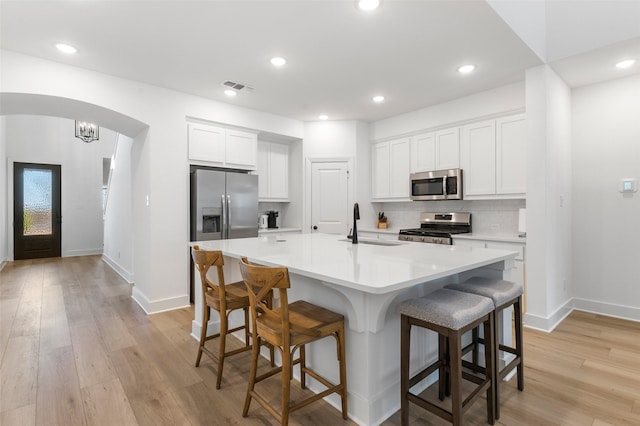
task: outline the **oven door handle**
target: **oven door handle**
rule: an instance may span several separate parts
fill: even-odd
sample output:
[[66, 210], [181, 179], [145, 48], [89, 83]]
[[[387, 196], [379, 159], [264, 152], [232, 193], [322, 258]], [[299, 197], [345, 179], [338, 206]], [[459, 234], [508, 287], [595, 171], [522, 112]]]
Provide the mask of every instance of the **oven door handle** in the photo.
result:
[[448, 194], [447, 193], [447, 176], [444, 176], [442, 180], [443, 185], [442, 190], [443, 195], [446, 200]]

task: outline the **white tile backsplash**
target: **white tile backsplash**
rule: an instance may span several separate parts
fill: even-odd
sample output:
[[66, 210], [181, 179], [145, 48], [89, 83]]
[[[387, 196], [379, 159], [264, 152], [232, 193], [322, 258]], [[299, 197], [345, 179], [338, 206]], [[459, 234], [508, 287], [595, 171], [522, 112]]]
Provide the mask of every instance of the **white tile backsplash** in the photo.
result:
[[518, 209], [526, 206], [526, 200], [519, 200], [479, 200], [469, 201], [465, 200], [457, 201], [419, 201], [396, 203], [373, 203], [375, 211], [384, 211], [392, 228], [414, 228], [419, 226], [419, 216], [421, 212], [437, 212], [441, 213], [452, 212], [472, 212], [472, 230], [477, 233], [500, 234], [518, 234]]

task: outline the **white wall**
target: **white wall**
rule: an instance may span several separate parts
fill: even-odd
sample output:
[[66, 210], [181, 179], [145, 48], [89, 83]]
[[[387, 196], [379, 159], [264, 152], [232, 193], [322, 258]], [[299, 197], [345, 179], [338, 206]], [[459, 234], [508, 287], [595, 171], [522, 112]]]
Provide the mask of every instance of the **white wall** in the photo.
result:
[[[305, 123], [305, 137], [303, 147], [303, 155], [306, 168], [308, 159], [339, 158], [351, 159], [353, 167], [350, 178], [353, 194], [351, 202], [359, 202], [361, 220], [358, 226], [371, 227], [375, 217], [373, 206], [370, 200], [370, 149], [369, 142], [370, 138], [369, 127], [366, 123], [355, 121], [319, 121]], [[305, 230], [309, 229], [311, 217], [310, 206], [310, 183], [307, 183], [308, 187], [305, 214]]]
[[[102, 180], [103, 158], [112, 156], [116, 133], [104, 128], [100, 128], [100, 140], [88, 144], [75, 137], [75, 125], [73, 120], [54, 117], [17, 115], [5, 117], [5, 142], [6, 156], [11, 163], [7, 169], [12, 173], [12, 162], [25, 162], [61, 165], [62, 229], [62, 256], [72, 256], [102, 253], [103, 247]], [[8, 248], [8, 253], [13, 256], [12, 244]], [[9, 216], [13, 216], [13, 208], [9, 206]], [[11, 188], [6, 189], [12, 192]]]
[[66, 114], [77, 104], [85, 103], [100, 107], [97, 113], [116, 112], [125, 119], [147, 125], [146, 129], [133, 134], [115, 126], [114, 130], [134, 138], [132, 158], [134, 229], [134, 259], [135, 281], [133, 297], [148, 313], [189, 305], [188, 256], [185, 251], [189, 240], [188, 192], [189, 188], [186, 131], [186, 118], [190, 117], [302, 139], [304, 135], [304, 126], [299, 121], [185, 94], [149, 85], [6, 51], [0, 51], [2, 63], [2, 94], [17, 93], [21, 99], [30, 99], [30, 95], [45, 95], [49, 99], [66, 101]]
[[571, 109], [570, 90], [547, 64], [527, 70], [526, 79], [526, 101], [528, 136], [527, 145], [527, 263], [526, 270], [527, 312], [525, 321], [528, 325], [547, 330], [551, 329], [570, 311], [571, 263], [571, 162], [570, 150], [571, 140]]
[[6, 144], [5, 139], [5, 117], [0, 117], [0, 269], [3, 265], [7, 258], [7, 238], [7, 221], [6, 217], [7, 211], [7, 194], [6, 196], [7, 187], [6, 183], [8, 179], [5, 149]]
[[462, 123], [500, 116], [524, 111], [525, 105], [525, 87], [524, 82], [520, 82], [457, 99], [452, 101], [410, 112], [372, 123], [371, 132], [371, 139], [377, 141], [384, 140], [404, 135], [415, 134], [421, 131], [439, 128], [452, 127]]
[[133, 225], [131, 161], [133, 140], [125, 135], [118, 135], [110, 179], [107, 205], [104, 217], [104, 246], [103, 259], [123, 277], [130, 283], [134, 283], [134, 257], [133, 236], [134, 232]]
[[640, 192], [625, 195], [619, 192], [620, 179], [631, 177], [640, 178], [640, 74], [603, 83], [575, 89], [572, 93], [573, 115], [573, 201], [574, 213], [572, 226], [573, 234], [574, 305], [579, 308], [607, 314], [640, 320], [640, 280], [637, 269], [640, 258]]

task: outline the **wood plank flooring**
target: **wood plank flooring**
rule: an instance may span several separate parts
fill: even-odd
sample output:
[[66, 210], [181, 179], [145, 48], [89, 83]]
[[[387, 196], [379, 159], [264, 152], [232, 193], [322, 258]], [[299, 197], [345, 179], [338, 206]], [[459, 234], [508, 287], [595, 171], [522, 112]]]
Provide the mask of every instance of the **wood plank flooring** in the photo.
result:
[[[241, 417], [250, 357], [248, 352], [226, 360], [222, 389], [215, 390], [215, 365], [205, 356], [200, 368], [193, 367], [198, 343], [190, 336], [193, 308], [146, 316], [131, 298], [131, 288], [97, 256], [69, 258], [9, 262], [0, 273], [0, 425], [272, 425], [277, 423], [256, 403], [252, 404], [248, 418]], [[525, 329], [525, 392], [518, 392], [514, 381], [502, 384], [502, 416], [497, 425], [640, 425], [640, 324], [581, 312], [574, 312], [551, 334]], [[343, 421], [336, 409], [321, 401], [294, 413], [289, 422], [294, 425], [354, 425], [349, 421]], [[416, 407], [411, 407], [411, 423], [417, 425], [448, 424]], [[484, 402], [477, 402], [467, 413], [467, 425], [485, 425]], [[280, 388], [277, 377], [269, 383], [277, 400]], [[395, 413], [384, 425], [400, 425], [400, 413]], [[293, 399], [303, 395], [303, 391], [294, 386]]]

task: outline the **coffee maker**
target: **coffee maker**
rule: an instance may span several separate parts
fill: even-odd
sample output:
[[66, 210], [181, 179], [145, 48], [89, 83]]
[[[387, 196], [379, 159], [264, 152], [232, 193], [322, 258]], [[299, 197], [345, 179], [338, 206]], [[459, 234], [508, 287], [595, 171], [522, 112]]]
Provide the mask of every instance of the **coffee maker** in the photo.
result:
[[267, 219], [267, 224], [269, 229], [273, 229], [277, 228], [276, 219], [278, 216], [278, 211], [266, 211]]

